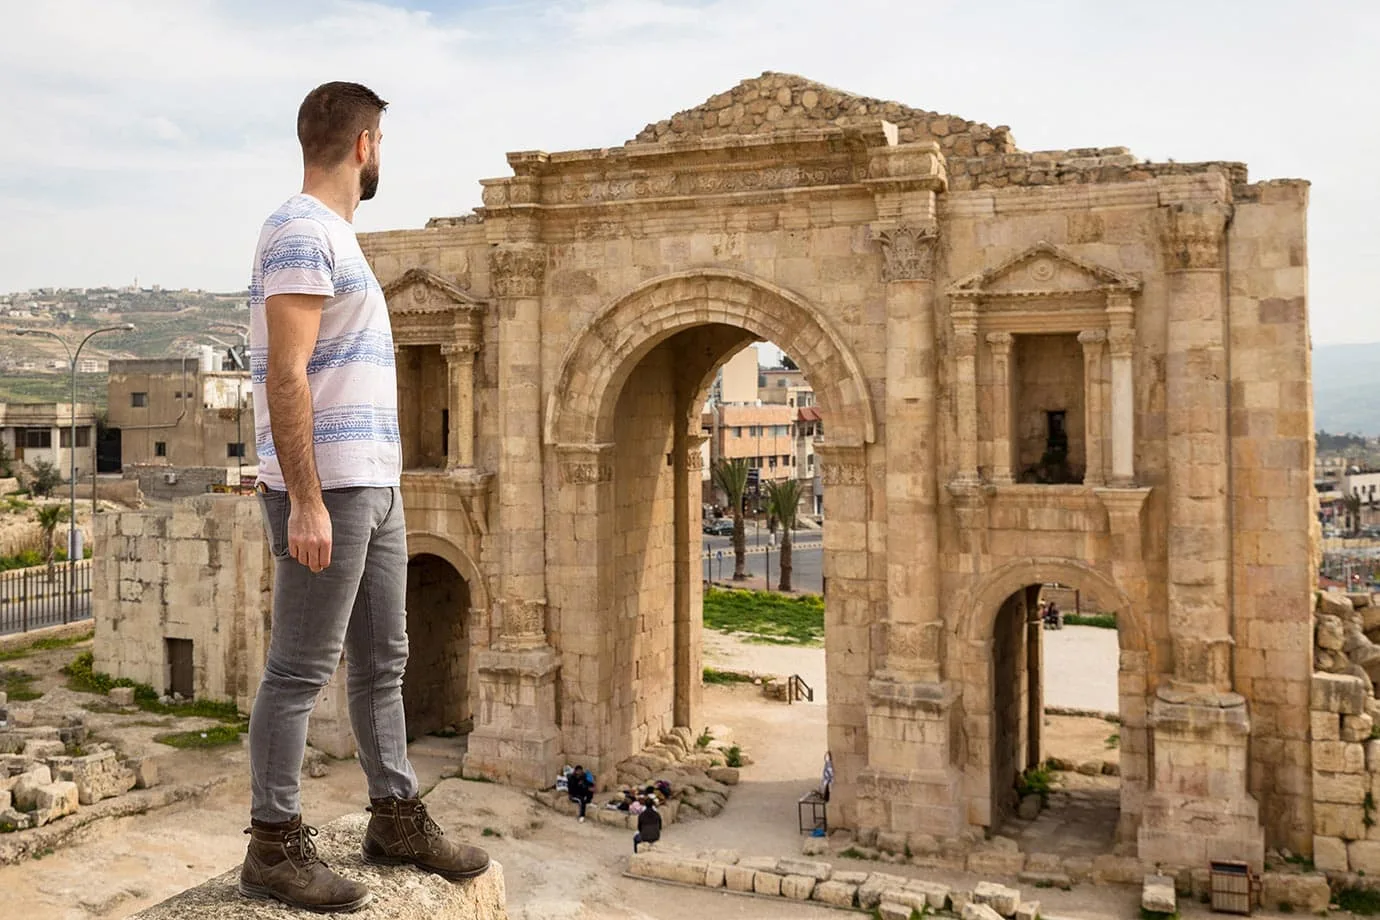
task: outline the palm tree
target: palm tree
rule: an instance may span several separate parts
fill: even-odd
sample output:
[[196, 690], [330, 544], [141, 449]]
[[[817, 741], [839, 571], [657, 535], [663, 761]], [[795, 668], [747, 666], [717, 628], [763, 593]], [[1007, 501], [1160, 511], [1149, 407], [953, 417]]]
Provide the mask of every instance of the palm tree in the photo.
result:
[[801, 495], [800, 481], [792, 477], [782, 480], [768, 482], [767, 487], [769, 513], [777, 519], [781, 527], [782, 537], [780, 552], [780, 579], [778, 589], [783, 592], [792, 592], [791, 578], [792, 572], [791, 532], [797, 522], [797, 513]]
[[44, 548], [44, 555], [50, 581], [54, 573], [55, 553], [55, 536], [57, 525], [67, 518], [67, 507], [61, 504], [50, 504], [37, 507], [36, 514], [42, 533]]
[[746, 459], [737, 459], [721, 459], [713, 470], [713, 479], [715, 486], [725, 494], [728, 504], [732, 507], [734, 524], [733, 537], [733, 545], [735, 557], [734, 581], [746, 580], [746, 547], [743, 511], [744, 498], [747, 490], [748, 468]]
[[1359, 495], [1351, 494], [1344, 497], [1347, 530], [1348, 534], [1354, 536], [1360, 528], [1361, 502]]

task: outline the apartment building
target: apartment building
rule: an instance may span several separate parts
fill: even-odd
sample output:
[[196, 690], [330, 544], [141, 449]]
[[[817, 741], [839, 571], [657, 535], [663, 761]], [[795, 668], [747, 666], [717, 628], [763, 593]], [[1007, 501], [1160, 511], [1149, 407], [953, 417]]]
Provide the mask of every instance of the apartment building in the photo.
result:
[[67, 477], [70, 473], [73, 456], [73, 421], [75, 413], [75, 456], [77, 477], [90, 476], [95, 462], [95, 409], [88, 404], [54, 403], [0, 403], [0, 440], [9, 456], [30, 467], [39, 459], [51, 463]]

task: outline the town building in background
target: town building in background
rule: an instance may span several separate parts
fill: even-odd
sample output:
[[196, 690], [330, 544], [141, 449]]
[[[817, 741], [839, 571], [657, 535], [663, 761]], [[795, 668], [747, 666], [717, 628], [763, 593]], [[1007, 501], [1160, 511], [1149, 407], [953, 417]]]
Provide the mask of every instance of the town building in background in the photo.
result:
[[[67, 479], [71, 471], [73, 403], [0, 403], [0, 440], [9, 455], [30, 469], [40, 460], [50, 463]], [[77, 477], [89, 476], [95, 461], [95, 410], [89, 405], [78, 402], [75, 406], [75, 442]]]

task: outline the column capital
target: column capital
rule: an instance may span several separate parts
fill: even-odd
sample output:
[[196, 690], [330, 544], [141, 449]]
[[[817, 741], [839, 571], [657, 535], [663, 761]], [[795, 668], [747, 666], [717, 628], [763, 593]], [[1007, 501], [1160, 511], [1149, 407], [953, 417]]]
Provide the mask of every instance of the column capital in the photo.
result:
[[562, 482], [575, 485], [588, 485], [609, 482], [613, 477], [613, 459], [614, 445], [607, 443], [594, 443], [590, 444], [560, 444], [555, 446]]
[[490, 269], [492, 290], [497, 297], [535, 297], [540, 295], [543, 286], [547, 257], [545, 248], [538, 245], [505, 243], [494, 247], [490, 252]]
[[463, 342], [461, 343], [450, 343], [441, 345], [441, 352], [443, 356], [449, 360], [456, 360], [463, 356], [474, 356], [479, 350], [479, 344]]
[[998, 331], [988, 333], [985, 338], [993, 353], [997, 355], [1005, 355], [1010, 351], [1015, 337], [1010, 332]]
[[1078, 334], [1077, 338], [1080, 344], [1084, 347], [1085, 351], [1096, 351], [1096, 347], [1108, 341], [1108, 331], [1100, 329], [1090, 329], [1084, 330]]
[[1199, 269], [1220, 269], [1222, 265], [1222, 243], [1226, 225], [1232, 214], [1232, 207], [1228, 204], [1215, 201], [1190, 201], [1172, 203], [1160, 208], [1160, 234], [1167, 251], [1167, 268], [1170, 272]]
[[955, 330], [954, 343], [954, 352], [956, 357], [963, 358], [975, 358], [977, 347], [977, 335], [975, 329], [959, 328]]
[[547, 604], [544, 599], [503, 598], [496, 602], [499, 608], [501, 633], [497, 645], [504, 649], [540, 648], [546, 642], [546, 612]]
[[934, 281], [935, 252], [938, 235], [937, 225], [929, 224], [916, 225], [899, 224], [893, 227], [878, 231], [884, 259], [883, 280], [888, 282], [899, 281]]
[[1130, 357], [1133, 353], [1135, 337], [1134, 330], [1127, 328], [1114, 328], [1107, 333], [1106, 339], [1109, 345], [1111, 353], [1114, 357]]

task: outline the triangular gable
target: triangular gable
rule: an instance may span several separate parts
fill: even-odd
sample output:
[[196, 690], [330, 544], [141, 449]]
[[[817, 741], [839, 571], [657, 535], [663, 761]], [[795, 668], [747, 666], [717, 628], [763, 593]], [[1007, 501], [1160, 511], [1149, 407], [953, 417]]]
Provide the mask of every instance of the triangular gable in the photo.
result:
[[482, 311], [485, 303], [450, 281], [427, 269], [412, 268], [383, 287], [391, 313], [428, 313], [450, 311]]
[[1076, 257], [1048, 242], [1042, 241], [993, 268], [973, 274], [953, 284], [948, 291], [951, 297], [962, 299], [993, 299], [1007, 297], [1028, 297], [1067, 294], [1120, 292], [1131, 293], [1141, 290], [1141, 282], [1137, 278]]

